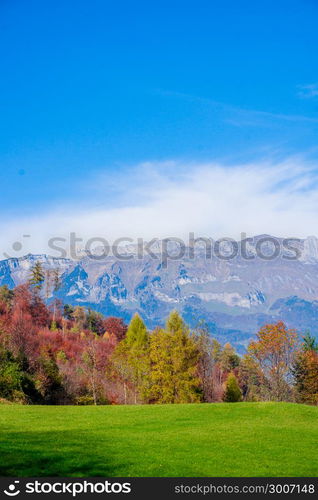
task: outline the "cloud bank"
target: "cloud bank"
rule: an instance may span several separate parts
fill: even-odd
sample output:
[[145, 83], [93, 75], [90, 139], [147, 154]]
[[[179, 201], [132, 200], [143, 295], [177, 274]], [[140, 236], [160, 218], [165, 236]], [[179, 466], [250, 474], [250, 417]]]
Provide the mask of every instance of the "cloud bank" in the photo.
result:
[[79, 243], [79, 247], [83, 247], [89, 238], [105, 238], [111, 243], [117, 238], [124, 237], [149, 239], [153, 238], [176, 237], [187, 238], [190, 231], [196, 236], [223, 237], [239, 238], [242, 231], [249, 236], [265, 233], [285, 237], [305, 237], [311, 234], [317, 234], [318, 182], [318, 166], [298, 158], [291, 158], [278, 163], [262, 162], [230, 166], [216, 163], [210, 164], [185, 164], [181, 162], [145, 163], [125, 171], [110, 179], [102, 173], [92, 179], [87, 180], [87, 196], [80, 202], [76, 202], [71, 208], [67, 201], [54, 209], [32, 217], [7, 220], [2, 220], [0, 243], [1, 259], [7, 255], [16, 257], [29, 253], [47, 253], [58, 256], [59, 254], [48, 247], [49, 238], [58, 237], [67, 240], [59, 245], [67, 250], [71, 232], [84, 241]]

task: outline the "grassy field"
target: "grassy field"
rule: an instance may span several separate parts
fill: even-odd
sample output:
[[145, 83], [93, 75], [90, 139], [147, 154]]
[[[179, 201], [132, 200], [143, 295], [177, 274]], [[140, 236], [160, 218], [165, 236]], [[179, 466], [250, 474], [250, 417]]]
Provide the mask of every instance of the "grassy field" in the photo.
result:
[[318, 408], [300, 405], [267, 403], [237, 403], [231, 404], [167, 405], [159, 406], [50, 407], [37, 406], [0, 405], [0, 475], [5, 476], [221, 476], [318, 476]]

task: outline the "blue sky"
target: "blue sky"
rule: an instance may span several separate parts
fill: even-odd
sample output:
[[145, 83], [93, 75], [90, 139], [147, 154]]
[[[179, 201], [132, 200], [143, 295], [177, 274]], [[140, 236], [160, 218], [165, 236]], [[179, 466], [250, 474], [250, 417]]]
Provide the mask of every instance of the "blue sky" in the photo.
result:
[[[138, 198], [147, 203], [147, 190], [154, 191], [159, 175], [162, 183], [169, 179], [176, 186], [176, 179], [202, 171], [202, 165], [253, 164], [256, 171], [264, 171], [264, 161], [275, 165], [293, 157], [293, 165], [310, 164], [310, 181], [317, 156], [318, 108], [318, 3], [314, 0], [246, 1], [163, 1], [159, 2], [129, 1], [110, 2], [106, 0], [77, 1], [1, 0], [0, 5], [0, 40], [1, 62], [0, 97], [0, 144], [1, 220], [7, 223], [64, 210], [104, 210], [135, 207]], [[134, 179], [141, 184], [145, 176], [148, 180], [142, 190], [135, 190]]]

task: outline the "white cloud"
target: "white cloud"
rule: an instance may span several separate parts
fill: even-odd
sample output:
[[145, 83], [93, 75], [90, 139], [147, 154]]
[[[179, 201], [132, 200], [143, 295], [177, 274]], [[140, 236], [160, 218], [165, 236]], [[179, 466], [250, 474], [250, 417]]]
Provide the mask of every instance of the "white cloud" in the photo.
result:
[[[213, 110], [214, 114], [218, 114], [224, 122], [240, 127], [244, 126], [268, 128], [276, 128], [284, 124], [292, 125], [290, 124], [299, 125], [305, 123], [318, 124], [318, 118], [297, 114], [291, 114], [277, 113], [260, 110], [248, 109], [238, 106], [236, 106], [204, 97], [171, 91], [157, 90], [160, 95], [176, 98], [191, 102], [201, 103], [207, 109]], [[310, 84], [308, 85], [300, 85], [296, 88], [300, 89], [297, 96], [305, 98], [318, 96], [318, 84]]]
[[298, 96], [302, 98], [313, 98], [318, 96], [318, 83], [314, 83], [310, 84], [304, 85], [299, 85], [298, 87], [299, 89]]
[[[185, 238], [192, 230], [196, 236], [227, 237], [239, 238], [241, 231], [251, 235], [267, 233], [277, 236], [294, 236], [303, 237], [316, 232], [318, 200], [318, 169], [300, 158], [292, 158], [277, 164], [266, 162], [244, 165], [230, 166], [219, 164], [184, 164], [176, 162], [142, 164], [116, 177], [116, 182], [121, 184], [118, 206], [112, 207], [91, 204], [84, 209], [78, 204], [71, 208], [67, 205], [50, 212], [31, 217], [2, 221], [1, 226], [0, 251], [13, 256], [19, 256], [29, 252], [59, 255], [48, 248], [48, 240], [53, 237], [69, 238], [71, 231], [84, 240], [94, 237], [104, 237], [110, 242], [119, 237], [143, 238], [147, 239], [173, 236]], [[95, 180], [96, 188], [104, 192], [107, 200], [107, 186], [109, 179], [100, 174]], [[23, 244], [20, 251], [11, 248], [15, 241]], [[68, 249], [68, 243], [62, 243], [61, 247]], [[90, 181], [90, 194], [92, 186]]]

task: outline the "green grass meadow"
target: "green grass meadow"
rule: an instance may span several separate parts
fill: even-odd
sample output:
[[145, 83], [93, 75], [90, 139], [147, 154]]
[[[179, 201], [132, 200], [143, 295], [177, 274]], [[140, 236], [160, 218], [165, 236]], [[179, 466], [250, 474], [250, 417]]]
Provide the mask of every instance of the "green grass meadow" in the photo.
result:
[[215, 404], [77, 407], [71, 406], [36, 406], [0, 405], [0, 476], [9, 476], [195, 476], [318, 476], [318, 407], [281, 403], [244, 403], [226, 404]]

